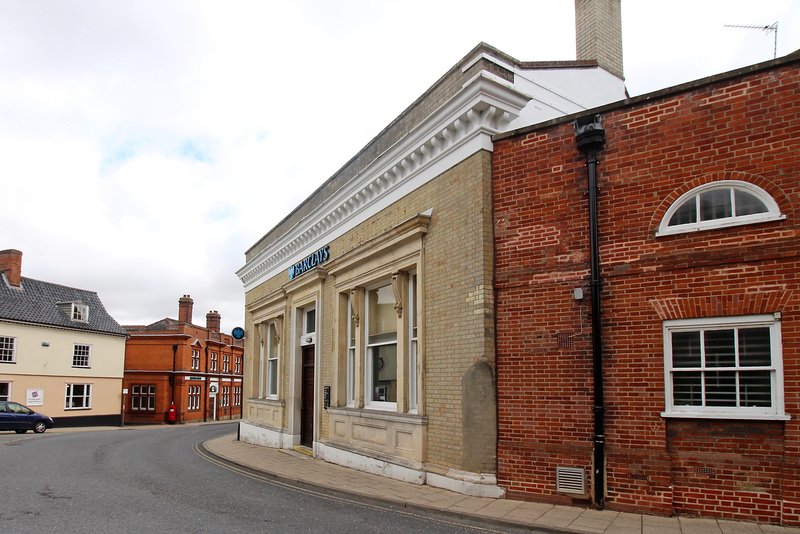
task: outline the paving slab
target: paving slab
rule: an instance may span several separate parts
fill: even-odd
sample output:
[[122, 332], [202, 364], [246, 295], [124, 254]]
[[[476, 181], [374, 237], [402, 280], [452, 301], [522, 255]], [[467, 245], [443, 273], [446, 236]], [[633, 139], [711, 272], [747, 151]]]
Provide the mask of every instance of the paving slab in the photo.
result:
[[246, 467], [288, 480], [330, 489], [365, 499], [372, 499], [430, 511], [447, 513], [483, 521], [496, 521], [499, 528], [512, 525], [557, 532], [609, 534], [800, 534], [800, 528], [721, 520], [680, 517], [663, 517], [589, 509], [544, 503], [470, 496], [432, 486], [412, 484], [333, 464], [292, 451], [287, 451], [239, 442], [234, 434], [207, 441], [204, 445], [207, 451], [216, 456]]

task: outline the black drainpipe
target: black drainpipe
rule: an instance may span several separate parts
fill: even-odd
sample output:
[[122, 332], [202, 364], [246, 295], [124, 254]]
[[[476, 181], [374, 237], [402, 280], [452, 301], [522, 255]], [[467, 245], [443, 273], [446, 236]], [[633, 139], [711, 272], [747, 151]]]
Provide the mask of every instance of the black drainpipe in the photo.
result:
[[594, 505], [601, 510], [604, 506], [605, 496], [605, 450], [604, 417], [605, 411], [603, 389], [601, 324], [600, 315], [600, 301], [601, 283], [598, 239], [597, 186], [597, 155], [604, 147], [605, 135], [599, 114], [575, 121], [576, 142], [578, 147], [587, 157], [590, 226], [591, 304], [593, 361], [594, 410]]

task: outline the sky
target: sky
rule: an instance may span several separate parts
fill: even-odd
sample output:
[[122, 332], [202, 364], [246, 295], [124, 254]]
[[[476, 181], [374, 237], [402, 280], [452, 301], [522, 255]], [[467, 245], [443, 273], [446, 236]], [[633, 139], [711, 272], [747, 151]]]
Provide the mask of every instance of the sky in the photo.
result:
[[[575, 60], [574, 0], [423, 0], [292, 0], [135, 0], [0, 0], [0, 249], [22, 250], [22, 276], [97, 292], [108, 311], [122, 325], [149, 324], [165, 317], [178, 318], [178, 298], [187, 293], [194, 299], [194, 322], [203, 326], [210, 310], [221, 313], [223, 333], [244, 325], [244, 290], [235, 272], [245, 264], [245, 252], [480, 42], [485, 42], [521, 61]], [[775, 32], [724, 25], [769, 26], [778, 21], [777, 57], [800, 49], [800, 0], [622, 0], [624, 70], [629, 95], [635, 96], [774, 58]]]

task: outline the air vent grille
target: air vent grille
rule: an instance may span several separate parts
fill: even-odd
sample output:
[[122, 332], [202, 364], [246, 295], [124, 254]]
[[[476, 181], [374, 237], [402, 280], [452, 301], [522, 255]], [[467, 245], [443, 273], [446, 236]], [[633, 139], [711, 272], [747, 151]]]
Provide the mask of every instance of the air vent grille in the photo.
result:
[[585, 471], [580, 468], [556, 467], [556, 481], [557, 491], [565, 493], [585, 494]]

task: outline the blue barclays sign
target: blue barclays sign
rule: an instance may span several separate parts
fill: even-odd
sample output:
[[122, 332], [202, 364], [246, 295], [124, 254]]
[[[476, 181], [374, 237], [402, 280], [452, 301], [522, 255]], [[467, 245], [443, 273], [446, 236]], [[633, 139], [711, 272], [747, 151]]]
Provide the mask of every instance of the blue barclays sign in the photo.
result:
[[288, 271], [290, 280], [302, 274], [328, 260], [329, 258], [329, 246], [326, 245], [290, 267]]

